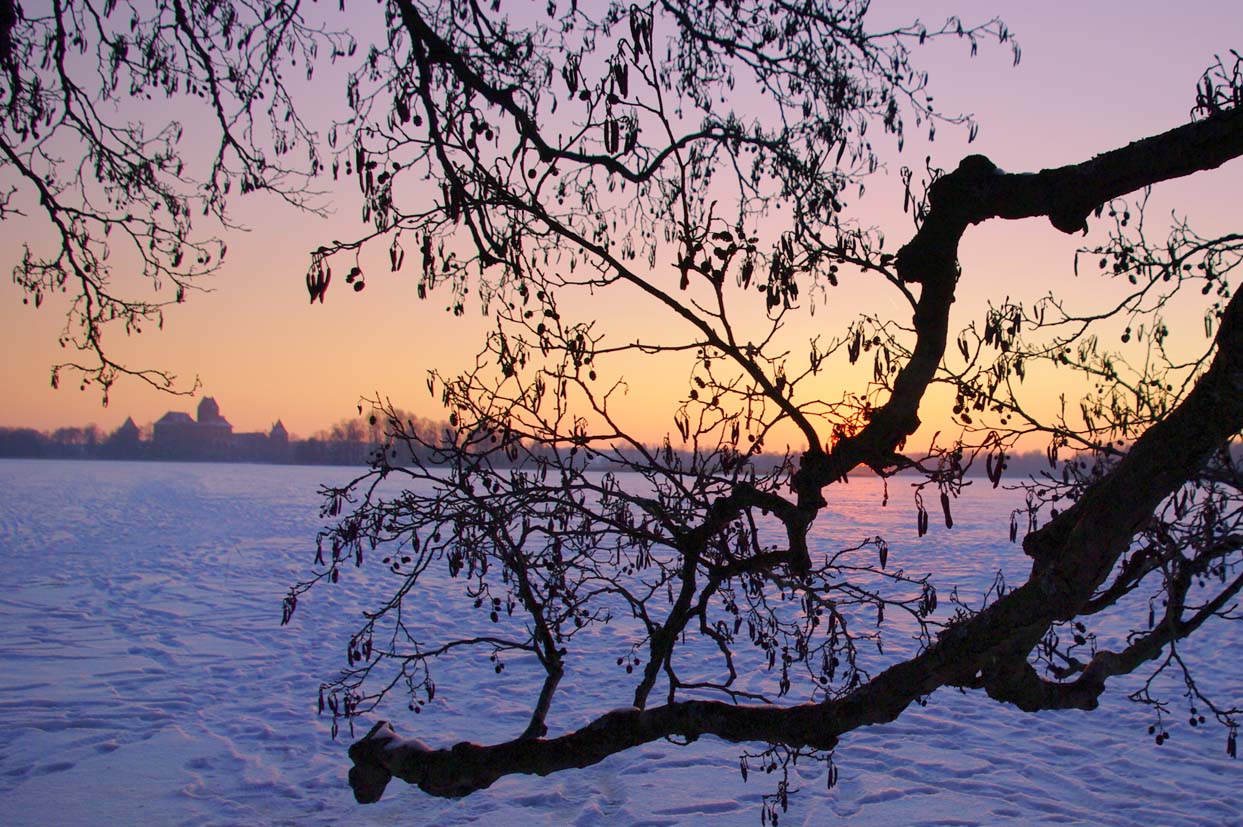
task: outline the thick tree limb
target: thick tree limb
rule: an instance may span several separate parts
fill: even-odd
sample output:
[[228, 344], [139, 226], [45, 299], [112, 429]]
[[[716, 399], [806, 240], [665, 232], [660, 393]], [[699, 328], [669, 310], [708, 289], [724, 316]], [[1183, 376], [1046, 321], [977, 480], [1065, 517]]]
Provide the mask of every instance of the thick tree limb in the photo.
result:
[[890, 399], [874, 413], [870, 422], [856, 435], [837, 443], [828, 458], [803, 472], [824, 486], [862, 464], [878, 470], [890, 462], [894, 451], [919, 427], [918, 406], [944, 355], [948, 334], [949, 314], [959, 273], [956, 249], [966, 227], [993, 218], [1013, 219], [1048, 216], [1055, 227], [1069, 234], [1082, 229], [1087, 216], [1105, 202], [1155, 183], [1214, 168], [1243, 154], [1243, 109], [1232, 109], [1133, 143], [1078, 164], [1026, 174], [1004, 173], [983, 155], [968, 156], [956, 170], [934, 183], [929, 193], [930, 212], [915, 237], [898, 252], [896, 265], [902, 280], [923, 285], [914, 319], [919, 338], [910, 360], [897, 374]]
[[[888, 669], [844, 698], [788, 707], [735, 705], [710, 701], [685, 701], [647, 709], [630, 708], [607, 713], [583, 729], [550, 739], [525, 738], [491, 746], [465, 744], [435, 751], [418, 742], [401, 740], [384, 721], [351, 747], [351, 783], [360, 802], [377, 801], [390, 777], [398, 777], [436, 796], [459, 796], [482, 789], [508, 773], [542, 774], [594, 764], [607, 756], [659, 738], [711, 735], [730, 741], [759, 741], [830, 749], [841, 734], [862, 726], [892, 721], [914, 700], [946, 685], [985, 687], [993, 697], [1030, 709], [1093, 706], [1108, 677], [1133, 669], [1166, 641], [1159, 632], [1133, 651], [1099, 657], [1072, 685], [1042, 681], [1025, 659], [1052, 623], [1073, 618], [1109, 574], [1153, 509], [1199, 469], [1214, 451], [1243, 428], [1243, 298], [1229, 303], [1217, 336], [1215, 361], [1180, 405], [1136, 441], [1127, 456], [1073, 506], [1027, 538], [1023, 547], [1035, 559], [1029, 580], [970, 619], [948, 628], [922, 654]], [[800, 471], [800, 486], [825, 485], [860, 463], [884, 463], [897, 445], [918, 428], [918, 405], [942, 358], [958, 272], [956, 249], [966, 227], [987, 219], [1048, 216], [1056, 228], [1073, 233], [1098, 204], [1150, 184], [1215, 167], [1243, 153], [1243, 110], [1234, 110], [1149, 138], [1077, 165], [1026, 175], [1006, 175], [981, 156], [972, 156], [932, 187], [930, 212], [916, 237], [899, 252], [897, 266], [904, 281], [923, 285], [914, 321], [920, 337], [911, 360], [897, 376], [892, 397], [859, 433], [840, 442], [828, 456], [812, 451]]]
[[1164, 618], [1148, 633], [1139, 637], [1120, 651], [1100, 651], [1089, 661], [1075, 681], [1057, 682], [1042, 679], [1028, 662], [1016, 663], [1004, 683], [995, 682], [986, 686], [992, 698], [1013, 703], [1026, 711], [1049, 709], [1095, 709], [1108, 678], [1131, 673], [1141, 665], [1158, 657], [1168, 644], [1186, 638], [1200, 628], [1207, 619], [1222, 611], [1243, 588], [1243, 575], [1234, 579], [1210, 601], [1185, 620], [1180, 618], [1183, 607], [1181, 599], [1167, 610]]

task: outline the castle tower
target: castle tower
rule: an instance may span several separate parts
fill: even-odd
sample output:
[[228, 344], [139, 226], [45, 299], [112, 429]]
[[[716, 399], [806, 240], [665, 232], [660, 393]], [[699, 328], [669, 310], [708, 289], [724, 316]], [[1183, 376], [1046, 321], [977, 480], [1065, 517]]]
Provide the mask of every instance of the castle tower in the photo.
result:
[[202, 424], [218, 422], [221, 418], [220, 411], [217, 402], [211, 397], [204, 397], [199, 404], [197, 415], [197, 421]]

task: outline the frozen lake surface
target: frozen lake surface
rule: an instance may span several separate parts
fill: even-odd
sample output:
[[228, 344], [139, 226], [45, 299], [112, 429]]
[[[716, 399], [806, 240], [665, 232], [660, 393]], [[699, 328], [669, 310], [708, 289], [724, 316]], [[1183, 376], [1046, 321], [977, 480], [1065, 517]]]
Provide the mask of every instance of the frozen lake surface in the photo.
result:
[[[346, 638], [367, 599], [364, 579], [310, 592], [289, 627], [279, 627], [282, 594], [311, 562], [318, 521], [317, 482], [346, 479], [350, 469], [231, 465], [1, 461], [0, 471], [0, 825], [452, 825], [759, 825], [761, 795], [773, 792], [773, 780], [755, 772], [745, 784], [738, 773], [739, 746], [706, 738], [686, 748], [659, 741], [583, 770], [546, 777], [511, 777], [459, 802], [434, 799], [395, 781], [378, 805], [357, 806], [346, 783], [348, 732], [333, 742], [327, 721], [316, 716], [317, 688], [342, 662]], [[822, 767], [809, 767], [782, 825], [992, 825], [996, 824], [1219, 825], [1243, 823], [1243, 763], [1226, 757], [1224, 729], [1188, 726], [1177, 686], [1164, 693], [1174, 709], [1170, 740], [1158, 748], [1147, 733], [1152, 713], [1125, 700], [1137, 680], [1113, 681], [1099, 710], [1026, 715], [975, 694], [942, 690], [889, 726], [848, 734], [836, 753], [839, 785], [827, 791]], [[1005, 540], [1014, 494], [970, 490], [955, 510], [956, 526], [917, 541], [909, 494], [894, 484], [889, 508], [881, 510], [879, 483], [859, 479], [832, 493], [830, 510], [816, 528], [824, 547], [882, 533], [891, 543], [890, 564], [912, 572], [935, 571], [943, 602], [954, 584], [967, 594], [984, 589], [1000, 567], [1017, 584], [1027, 570], [1020, 550]], [[402, 734], [439, 746], [463, 740], [503, 741], [522, 731], [529, 683], [518, 668], [495, 676], [486, 662], [453, 665], [434, 701], [416, 718], [397, 697], [384, 712]], [[1220, 699], [1239, 704], [1243, 674], [1243, 623], [1220, 623], [1185, 652]], [[586, 663], [562, 682], [565, 707], [550, 716], [554, 732], [582, 725], [587, 714], [627, 703], [615, 673]], [[426, 603], [427, 622], [452, 624], [464, 601], [433, 594]]]

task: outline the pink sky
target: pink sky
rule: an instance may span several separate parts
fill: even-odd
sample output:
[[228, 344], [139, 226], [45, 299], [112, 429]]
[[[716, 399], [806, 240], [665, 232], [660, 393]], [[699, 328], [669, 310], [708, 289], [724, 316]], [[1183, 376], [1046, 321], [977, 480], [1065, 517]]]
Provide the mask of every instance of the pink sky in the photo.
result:
[[[327, 303], [308, 307], [303, 279], [308, 254], [323, 238], [345, 238], [359, 230], [355, 189], [345, 188], [335, 216], [325, 220], [297, 214], [259, 195], [234, 201], [234, 214], [253, 231], [230, 236], [228, 261], [204, 293], [169, 312], [165, 328], [127, 341], [113, 334], [113, 347], [135, 364], [168, 368], [189, 383], [196, 374], [238, 431], [266, 429], [279, 417], [294, 434], [306, 435], [354, 413], [359, 396], [380, 393], [402, 406], [434, 418], [442, 415], [425, 390], [426, 369], [468, 364], [486, 326], [476, 312], [458, 320], [444, 312], [442, 300], [418, 301], [412, 281], [400, 274], [372, 277], [364, 294], [330, 293]], [[910, 236], [895, 172], [904, 163], [916, 166], [930, 152], [936, 165], [951, 168], [970, 151], [988, 154], [1003, 170], [1024, 171], [1073, 162], [1188, 121], [1196, 80], [1215, 55], [1243, 47], [1243, 17], [1232, 2], [992, 2], [877, 2], [872, 7], [873, 26], [911, 22], [916, 16], [935, 26], [953, 12], [969, 23], [999, 14], [1021, 42], [1024, 59], [1013, 69], [1006, 49], [987, 45], [971, 60], [963, 43], [938, 44], [916, 59], [931, 72], [931, 85], [940, 110], [974, 112], [981, 126], [978, 140], [968, 148], [964, 135], [943, 129], [931, 146], [909, 139], [903, 155], [891, 157], [888, 184], [872, 182], [864, 205], [866, 219], [883, 227], [894, 249]], [[19, 291], [8, 282], [0, 286], [0, 320], [6, 356], [0, 364], [0, 426], [55, 427], [93, 422], [110, 431], [130, 415], [141, 425], [170, 409], [192, 410], [198, 401], [168, 397], [129, 381], [114, 388], [110, 407], [100, 408], [98, 392], [69, 381], [57, 392], [48, 387], [49, 367], [63, 355], [54, 343], [64, 321], [54, 300], [38, 311], [22, 306]], [[1099, 289], [1094, 282], [1073, 280], [1070, 254], [1084, 240], [1061, 236], [1042, 220], [1016, 224], [995, 222], [969, 232], [963, 250], [963, 296], [956, 308], [959, 323], [977, 317], [984, 297], [1036, 297], [1052, 289], [1072, 296]], [[1155, 193], [1148, 220], [1157, 237], [1161, 217], [1176, 208], [1205, 233], [1240, 229], [1243, 162], [1236, 161], [1216, 172], [1162, 186]], [[670, 428], [671, 407], [658, 403], [683, 389], [685, 370], [663, 372], [659, 365], [631, 375], [628, 411], [639, 434], [654, 440]], [[641, 337], [647, 325], [662, 324], [646, 306], [612, 303], [613, 328]], [[0, 226], [0, 255], [6, 268], [14, 263], [32, 226], [11, 220]], [[832, 334], [833, 313], [800, 321], [808, 338], [820, 328]], [[836, 398], [841, 389], [829, 379], [823, 393]]]

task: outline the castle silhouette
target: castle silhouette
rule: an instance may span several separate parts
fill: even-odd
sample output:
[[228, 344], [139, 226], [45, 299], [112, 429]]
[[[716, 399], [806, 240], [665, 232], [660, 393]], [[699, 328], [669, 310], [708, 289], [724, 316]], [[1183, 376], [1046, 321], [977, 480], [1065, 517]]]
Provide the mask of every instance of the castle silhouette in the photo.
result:
[[[205, 397], [199, 402], [196, 419], [181, 411], [168, 411], [154, 423], [151, 450], [154, 455], [163, 458], [269, 461], [286, 461], [290, 455], [289, 434], [279, 419], [267, 433], [259, 432], [234, 433], [232, 424], [221, 414], [219, 406], [213, 397]], [[132, 432], [133, 441], [137, 441], [138, 427], [128, 418], [118, 431]]]

